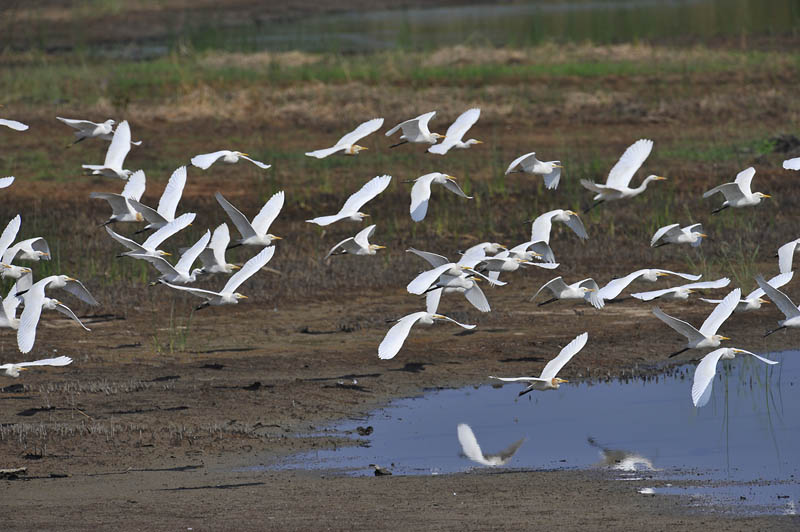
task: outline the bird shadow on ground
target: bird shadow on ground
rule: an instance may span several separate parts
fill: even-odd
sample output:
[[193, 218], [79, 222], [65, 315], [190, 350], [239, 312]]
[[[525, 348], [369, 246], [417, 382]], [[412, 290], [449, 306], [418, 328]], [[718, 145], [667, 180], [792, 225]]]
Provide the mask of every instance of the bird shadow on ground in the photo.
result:
[[410, 362], [405, 364], [402, 368], [395, 368], [387, 370], [389, 371], [400, 371], [412, 373], [418, 373], [425, 370], [425, 365], [433, 365], [428, 363], [422, 363]]
[[503, 363], [522, 362], [541, 362], [545, 359], [541, 357], [519, 357], [517, 358], [510, 358], [500, 359], [497, 361]]

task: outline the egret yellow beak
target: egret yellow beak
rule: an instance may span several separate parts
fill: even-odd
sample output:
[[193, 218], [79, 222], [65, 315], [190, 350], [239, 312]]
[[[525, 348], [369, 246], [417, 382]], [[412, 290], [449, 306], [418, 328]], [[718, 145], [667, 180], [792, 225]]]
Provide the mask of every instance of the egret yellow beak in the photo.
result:
[[566, 379], [558, 378], [555, 378], [556, 382], [561, 383], [565, 383], [570, 382]]
[[729, 337], [721, 336], [720, 335], [720, 340], [730, 340], [730, 338]]
[[696, 292], [692, 289], [688, 289], [686, 290], [687, 294], [695, 293]]
[[707, 234], [701, 233], [700, 232], [699, 236], [705, 238], [707, 238]]
[[19, 367], [18, 370], [21, 371], [25, 371], [29, 369], [28, 367]]
[[237, 265], [231, 265], [231, 269], [236, 270], [242, 269], [241, 268], [241, 266]]
[[163, 255], [167, 256], [171, 256], [172, 254], [168, 252], [162, 252]]
[[657, 272], [655, 277], [668, 276], [669, 274], [662, 272]]
[[577, 213], [573, 212], [575, 211], [568, 210], [567, 211], [563, 211], [567, 214], [573, 216], [577, 216]]
[[478, 144], [482, 144], [483, 142], [484, 141], [476, 140], [475, 139], [475, 143]]
[[771, 198], [772, 196], [768, 194], [762, 194], [762, 197], [765, 198]]
[[667, 180], [667, 178], [662, 176], [657, 176], [656, 175], [655, 180]]
[[563, 168], [563, 166], [559, 164], [554, 164], [553, 167], [556, 168]]
[[768, 304], [771, 302], [768, 300], [766, 300], [762, 298], [758, 298], [758, 302], [762, 304]]
[[43, 252], [41, 253], [44, 257], [45, 256], [49, 257], [50, 255], [50, 253], [48, 252]]
[[431, 315], [435, 318], [441, 319], [445, 319], [445, 317], [444, 315], [436, 314]]
[[240, 152], [239, 155], [242, 156], [249, 156], [249, 154], [247, 153]]
[[380, 245], [374, 245], [374, 248], [377, 249], [386, 249], [386, 246]]
[[283, 239], [282, 237], [272, 235], [272, 240], [278, 240]]

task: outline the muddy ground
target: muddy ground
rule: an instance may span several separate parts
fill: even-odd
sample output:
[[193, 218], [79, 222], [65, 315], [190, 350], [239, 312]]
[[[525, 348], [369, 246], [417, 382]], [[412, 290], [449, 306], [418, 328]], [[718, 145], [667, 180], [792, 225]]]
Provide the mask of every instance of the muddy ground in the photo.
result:
[[[585, 330], [590, 343], [562, 372], [567, 379], [649, 378], [693, 357], [666, 358], [683, 340], [651, 314], [651, 305], [630, 298], [601, 310], [559, 302], [542, 308], [528, 300], [543, 283], [559, 274], [571, 281], [591, 276], [601, 283], [646, 266], [727, 276], [749, 292], [754, 273], [777, 274], [775, 249], [797, 235], [795, 176], [779, 169], [782, 159], [799, 153], [754, 151], [746, 131], [785, 133], [796, 129], [795, 68], [783, 74], [695, 72], [666, 80], [645, 76], [518, 80], [505, 87], [425, 87], [393, 87], [344, 85], [360, 99], [341, 116], [332, 111], [343, 97], [321, 86], [277, 88], [267, 105], [254, 90], [242, 109], [235, 92], [215, 94], [197, 104], [196, 90], [167, 104], [183, 109], [179, 115], [150, 109], [152, 102], [133, 102], [129, 108], [134, 135], [147, 143], [129, 159], [148, 172], [147, 200], [154, 205], [171, 169], [195, 154], [224, 147], [253, 151], [270, 145], [274, 167], [265, 173], [244, 164], [191, 170], [180, 212], [198, 212], [198, 220], [172, 251], [226, 220], [212, 196], [218, 189], [250, 216], [277, 190], [286, 189], [287, 203], [273, 230], [283, 238], [270, 265], [279, 273], [261, 272], [241, 288], [251, 299], [237, 306], [190, 312], [197, 301], [147, 284], [155, 276], [145, 266], [114, 257], [120, 250], [98, 226], [109, 213], [105, 203], [87, 199], [92, 190], [120, 190], [121, 182], [81, 175], [79, 165], [101, 161], [104, 145], [90, 141], [65, 149], [70, 133], [52, 119], [54, 115], [112, 112], [104, 103], [87, 110], [63, 104], [10, 110], [32, 128], [24, 134], [2, 130], [2, 160], [19, 181], [1, 193], [0, 221], [22, 213], [22, 237], [46, 236], [55, 254], [51, 264], [33, 266], [38, 275], [66, 272], [83, 279], [102, 304], [93, 309], [63, 295], [92, 330], [89, 334], [59, 316], [44, 315], [33, 353], [21, 357], [12, 331], [0, 333], [0, 359], [4, 362], [64, 354], [76, 360], [71, 366], [27, 372], [22, 379], [0, 381], [0, 468], [28, 468], [18, 479], [0, 481], [4, 530], [84, 530], [91, 528], [135, 530], [216, 529], [247, 530], [504, 529], [516, 528], [722, 530], [797, 529], [797, 518], [698, 513], [677, 497], [645, 497], [601, 471], [476, 471], [438, 477], [340, 477], [321, 472], [239, 472], [242, 467], [273, 461], [290, 453], [342, 444], [333, 437], [304, 438], [301, 433], [428, 389], [486, 383], [488, 374], [536, 374], [561, 346]], [[421, 300], [404, 292], [406, 283], [425, 265], [403, 251], [410, 246], [455, 256], [458, 250], [487, 239], [513, 245], [527, 239], [526, 219], [550, 209], [585, 206], [589, 197], [575, 184], [580, 177], [600, 179], [624, 148], [639, 137], [655, 137], [656, 147], [645, 171], [668, 175], [671, 181], [626, 205], [601, 207], [584, 217], [591, 239], [582, 243], [565, 227], [556, 227], [551, 243], [562, 266], [554, 273], [533, 269], [507, 276], [509, 286], [486, 290], [493, 312], [481, 315], [456, 295], [443, 300], [441, 310], [457, 320], [479, 325], [472, 333], [440, 324], [415, 330], [395, 360], [379, 361], [376, 349], [392, 320], [421, 309]], [[426, 222], [414, 226], [407, 217], [408, 185], [398, 182], [430, 171], [425, 154], [397, 156], [380, 134], [366, 140], [370, 152], [322, 166], [286, 155], [326, 145], [351, 128], [355, 116], [387, 115], [387, 126], [417, 111], [421, 100], [442, 101], [442, 130], [458, 109], [477, 104], [487, 109], [473, 132], [489, 144], [450, 156], [454, 174], [468, 175], [477, 199], [469, 203], [436, 190]], [[302, 220], [337, 209], [344, 197], [370, 177], [383, 173], [395, 174], [394, 184], [368, 209], [378, 227], [374, 241], [389, 246], [377, 256], [321, 258], [334, 243], [354, 233], [354, 225], [340, 224], [322, 232]], [[774, 195], [757, 210], [709, 216], [715, 202], [699, 200], [700, 193], [751, 164], [757, 166], [756, 188]], [[794, 331], [761, 337], [781, 315], [770, 305], [758, 312], [734, 315], [722, 329], [735, 346], [761, 352], [799, 347]], [[518, 175], [497, 184], [505, 164], [531, 145], [542, 151], [571, 153], [559, 191], [545, 192], [537, 181]], [[704, 222], [711, 237], [699, 250], [648, 247], [650, 234], [665, 218]], [[534, 97], [505, 106], [503, 97], [554, 88], [574, 95], [570, 105], [538, 108]], [[687, 143], [731, 138], [731, 160], [685, 156]], [[664, 310], [698, 325], [710, 307], [693, 300], [660, 304]], [[305, 107], [279, 105], [296, 90], [307, 90]], [[327, 108], [317, 128], [308, 109]], [[243, 262], [252, 251], [233, 250], [231, 261]], [[221, 110], [238, 113], [234, 124], [216, 115]], [[221, 287], [223, 278], [202, 281], [205, 288]], [[796, 282], [786, 292], [800, 299]], [[635, 291], [655, 288], [644, 282]]]

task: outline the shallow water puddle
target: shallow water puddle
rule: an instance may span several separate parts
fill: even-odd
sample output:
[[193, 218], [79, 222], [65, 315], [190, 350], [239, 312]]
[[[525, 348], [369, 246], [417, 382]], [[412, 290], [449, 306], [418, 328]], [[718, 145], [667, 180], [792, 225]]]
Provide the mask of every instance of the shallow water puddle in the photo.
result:
[[[396, 401], [358, 421], [348, 421], [326, 430], [325, 434], [347, 434], [365, 445], [297, 455], [269, 469], [329, 469], [352, 475], [373, 474], [369, 464], [378, 464], [398, 474], [424, 475], [460, 472], [483, 467], [463, 455], [456, 428], [461, 422], [470, 426], [484, 454], [498, 453], [524, 437], [525, 441], [504, 467], [519, 469], [549, 469], [606, 467], [620, 471], [618, 479], [636, 482], [637, 489], [647, 488], [649, 479], [675, 480], [677, 486], [653, 489], [652, 494], [675, 493], [696, 495], [703, 504], [724, 504], [731, 502], [748, 507], [745, 511], [791, 513], [800, 500], [800, 351], [769, 354], [781, 364], [769, 367], [747, 356], [720, 362], [709, 405], [699, 409], [692, 406], [690, 394], [694, 365], [683, 366], [670, 376], [624, 382], [564, 384], [558, 391], [534, 392], [520, 398], [516, 397], [523, 385], [483, 386], [430, 392], [421, 397]], [[358, 436], [356, 428], [371, 426], [373, 430], [368, 436]]]

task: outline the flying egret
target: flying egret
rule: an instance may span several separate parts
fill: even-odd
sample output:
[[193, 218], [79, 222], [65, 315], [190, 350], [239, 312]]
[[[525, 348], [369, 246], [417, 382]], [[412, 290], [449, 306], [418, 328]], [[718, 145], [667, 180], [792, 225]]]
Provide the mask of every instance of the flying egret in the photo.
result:
[[271, 165], [250, 158], [247, 153], [237, 151], [225, 150], [221, 150], [215, 152], [197, 155], [191, 158], [192, 165], [201, 169], [206, 170], [217, 161], [221, 159], [223, 162], [231, 164], [237, 163], [241, 159], [246, 160], [263, 169], [269, 169]]
[[770, 298], [784, 315], [785, 319], [778, 322], [779, 327], [764, 334], [765, 337], [784, 328], [793, 327], [800, 327], [800, 310], [791, 300], [786, 294], [766, 282], [760, 274], [755, 279], [760, 288], [764, 291], [765, 295]]
[[[187, 174], [186, 167], [182, 166], [173, 172], [159, 200], [158, 208], [155, 210], [150, 207], [140, 203], [141, 193], [138, 197], [130, 198], [128, 202], [149, 224], [137, 232], [137, 234], [148, 230], [155, 230], [160, 228], [174, 220], [177, 207], [182, 195], [185, 186]], [[131, 180], [136, 174], [130, 178]]]
[[97, 199], [102, 199], [108, 202], [112, 209], [112, 215], [102, 225], [107, 225], [118, 222], [140, 222], [144, 221], [144, 217], [137, 207], [139, 206], [138, 201], [144, 193], [146, 185], [146, 180], [144, 172], [141, 169], [132, 174], [126, 183], [121, 194], [97, 192], [90, 192], [90, 198]]
[[[52, 288], [63, 289], [87, 304], [94, 306], [100, 305], [80, 280], [64, 275], [52, 275], [39, 280], [36, 284], [48, 289]], [[32, 277], [28, 276], [23, 276], [17, 283], [17, 295], [25, 295], [32, 287]]]
[[103, 175], [109, 177], [117, 177], [124, 180], [129, 178], [132, 172], [122, 168], [125, 158], [130, 150], [131, 142], [131, 134], [129, 125], [127, 121], [123, 121], [119, 125], [114, 133], [112, 140], [108, 148], [103, 165], [81, 165], [85, 169], [91, 170], [92, 175]]
[[23, 131], [28, 130], [29, 126], [15, 120], [7, 119], [0, 118], [0, 125], [5, 126], [11, 129], [18, 131]]
[[321, 226], [326, 226], [340, 220], [347, 219], [360, 222], [365, 217], [370, 215], [359, 212], [360, 208], [379, 194], [388, 187], [392, 177], [389, 175], [384, 175], [373, 178], [347, 199], [343, 206], [337, 214], [333, 215], [317, 217], [306, 221], [310, 223], [314, 223]]
[[65, 366], [72, 363], [72, 358], [65, 356], [60, 356], [55, 358], [43, 359], [29, 362], [9, 363], [0, 365], [0, 369], [6, 376], [14, 378], [19, 377], [20, 371], [26, 370], [32, 367], [39, 366]]
[[659, 290], [635, 293], [631, 294], [632, 297], [645, 301], [650, 301], [657, 298], [680, 300], [686, 300], [690, 294], [700, 290], [724, 288], [730, 284], [730, 279], [726, 277], [711, 281], [702, 281]]
[[789, 170], [800, 170], [800, 157], [794, 158], [783, 161], [783, 168]]
[[[79, 143], [87, 138], [98, 138], [109, 141], [113, 140], [114, 126], [115, 122], [112, 118], [100, 123], [96, 123], [91, 121], [85, 120], [56, 117], [59, 121], [76, 130], [73, 132], [77, 139], [73, 144]], [[131, 144], [138, 146], [142, 144], [142, 141], [131, 141]]]
[[148, 254], [141, 255], [135, 254], [129, 255], [134, 258], [143, 259], [151, 263], [161, 274], [158, 280], [163, 280], [172, 283], [179, 283], [184, 284], [196, 282], [198, 275], [204, 273], [202, 268], [192, 270], [192, 265], [196, 261], [200, 254], [207, 246], [211, 237], [211, 233], [207, 230], [205, 234], [193, 245], [182, 254], [179, 260], [174, 266], [168, 262], [161, 256], [156, 256]]
[[225, 222], [216, 228], [213, 233], [208, 247], [201, 251], [199, 258], [203, 262], [202, 273], [209, 274], [223, 273], [228, 274], [236, 270], [240, 269], [240, 266], [226, 262], [225, 255], [230, 239], [229, 230]]
[[698, 247], [702, 243], [702, 239], [708, 236], [703, 231], [702, 224], [699, 223], [681, 228], [679, 224], [675, 223], [658, 229], [651, 239], [651, 247], [658, 247], [669, 244], [680, 244], [687, 243], [692, 245], [692, 247]]
[[614, 279], [607, 284], [598, 291], [598, 296], [604, 300], [612, 300], [618, 297], [620, 293], [628, 287], [632, 283], [638, 280], [642, 280], [652, 282], [656, 282], [659, 277], [674, 275], [684, 279], [696, 281], [703, 276], [676, 272], [668, 270], [650, 268], [648, 269], [641, 269], [633, 272], [623, 277]]
[[177, 290], [185, 291], [202, 298], [206, 300], [196, 309], [198, 310], [210, 305], [214, 306], [230, 304], [237, 304], [239, 300], [247, 298], [247, 296], [234, 291], [248, 279], [267, 264], [272, 257], [275, 251], [275, 246], [270, 246], [262, 249], [259, 253], [244, 264], [239, 271], [232, 275], [224, 286], [221, 291], [217, 292], [197, 288], [175, 285], [165, 281], [159, 281], [163, 284]]
[[508, 249], [501, 244], [494, 242], [490, 242], [486, 241], [472, 246], [463, 252], [463, 256], [467, 256], [477, 252], [481, 256], [485, 256], [489, 254], [495, 255]]
[[602, 458], [602, 462], [596, 465], [622, 471], [641, 471], [641, 470], [654, 471], [658, 470], [654, 466], [651, 460], [637, 453], [624, 450], [615, 449], [611, 449], [598, 444], [594, 438], [588, 436], [587, 440], [588, 444], [600, 450]]
[[[760, 309], [762, 304], [770, 302], [762, 298], [766, 293], [761, 288], [757, 288], [740, 300], [733, 312], [740, 312], [756, 310]], [[793, 272], [789, 272], [780, 274], [767, 281], [774, 288], [780, 288], [789, 282], [793, 276]], [[704, 302], [716, 304], [721, 302], [721, 300], [702, 298], [699, 299]]]
[[356, 155], [363, 150], [367, 150], [367, 148], [356, 144], [357, 141], [373, 133], [382, 127], [384, 120], [383, 118], [375, 118], [361, 124], [354, 130], [341, 137], [333, 147], [313, 151], [305, 153], [304, 155], [321, 159], [338, 152], [342, 152], [347, 155]]
[[479, 464], [492, 467], [504, 465], [509, 462], [513, 456], [525, 441], [525, 437], [520, 439], [510, 445], [505, 449], [496, 454], [484, 454], [480, 447], [474, 434], [470, 426], [466, 424], [462, 423], [457, 426], [457, 431], [458, 439], [464, 455], [471, 460]]
[[557, 209], [544, 213], [533, 220], [531, 228], [531, 242], [537, 242], [542, 241], [549, 245], [552, 224], [553, 220], [564, 223], [581, 239], [588, 239], [588, 235], [584, 226], [577, 213], [570, 210]]
[[195, 218], [196, 213], [185, 213], [156, 231], [152, 234], [141, 244], [118, 234], [106, 226], [106, 230], [111, 237], [118, 242], [129, 249], [130, 251], [125, 252], [120, 256], [136, 256], [134, 257], [142, 260], [144, 255], [155, 256], [168, 256], [171, 254], [156, 248], [167, 239], [185, 228], [191, 224]]
[[446, 132], [445, 137], [441, 142], [430, 147], [427, 152], [442, 155], [446, 154], [453, 147], [464, 149], [468, 148], [472, 145], [481, 143], [483, 142], [472, 138], [466, 141], [461, 140], [464, 135], [475, 123], [479, 118], [481, 109], [473, 108], [464, 112], [451, 124]]
[[365, 228], [352, 237], [347, 238], [336, 244], [328, 253], [323, 260], [333, 255], [349, 254], [354, 255], [375, 255], [377, 250], [381, 249], [385, 249], [385, 246], [369, 243], [369, 239], [374, 233], [376, 225], [374, 224]]
[[519, 258], [527, 261], [531, 261], [535, 259], [552, 263], [556, 262], [555, 256], [548, 243], [541, 241], [527, 241], [511, 248], [506, 251], [502, 251], [496, 255], [502, 257], [506, 255], [510, 257]]
[[401, 349], [413, 326], [418, 323], [427, 325], [431, 325], [436, 321], [447, 321], [455, 324], [465, 329], [475, 329], [475, 325], [463, 324], [443, 315], [437, 313], [438, 300], [427, 300], [427, 307], [426, 311], [416, 312], [405, 316], [399, 319], [396, 324], [391, 327], [378, 347], [378, 352], [379, 358], [384, 360], [393, 358]]
[[704, 356], [697, 366], [694, 375], [691, 393], [692, 400], [695, 407], [702, 407], [706, 405], [710, 399], [713, 383], [717, 368], [717, 364], [720, 359], [725, 360], [730, 360], [734, 359], [736, 354], [748, 354], [765, 363], [771, 365], [777, 364], [777, 361], [770, 360], [746, 350], [734, 348], [721, 348], [711, 352]]
[[45, 239], [41, 237], [36, 237], [18, 242], [11, 246], [3, 253], [2, 262], [6, 264], [11, 264], [17, 257], [21, 260], [28, 260], [37, 262], [41, 260], [50, 260], [51, 256], [49, 247]]
[[534, 390], [543, 391], [558, 389], [561, 383], [568, 382], [567, 380], [555, 377], [558, 373], [571, 359], [575, 355], [586, 345], [589, 333], [585, 332], [579, 335], [563, 348], [561, 350], [558, 355], [547, 363], [543, 369], [539, 377], [524, 377], [506, 378], [490, 376], [490, 378], [496, 379], [506, 382], [527, 382], [529, 383], [523, 391], [519, 392], [519, 396], [524, 395]]
[[534, 152], [532, 152], [521, 156], [514, 160], [509, 166], [505, 173], [507, 175], [510, 173], [526, 173], [540, 175], [543, 177], [545, 185], [547, 189], [557, 189], [560, 179], [562, 166], [560, 161], [550, 161], [544, 162], [537, 159]]
[[722, 340], [729, 340], [728, 337], [716, 334], [719, 328], [735, 309], [741, 297], [741, 290], [737, 288], [729, 293], [714, 309], [702, 324], [699, 330], [690, 324], [684, 321], [665, 314], [659, 307], [653, 307], [653, 314], [674, 330], [687, 338], [687, 346], [680, 350], [671, 354], [670, 358], [682, 353], [690, 349], [699, 349], [719, 346]]
[[538, 306], [543, 306], [558, 300], [584, 300], [596, 308], [601, 310], [604, 306], [604, 300], [598, 296], [598, 286], [596, 282], [590, 278], [579, 281], [569, 285], [564, 282], [561, 275], [549, 281], [542, 286], [531, 299], [533, 302], [541, 291], [546, 289], [552, 293], [552, 298], [539, 304]]
[[0, 178], [0, 189], [7, 188], [12, 185], [16, 177], [12, 176], [8, 176], [6, 177]]
[[645, 191], [649, 183], [653, 181], [665, 180], [665, 177], [654, 175], [647, 176], [637, 188], [631, 188], [630, 183], [634, 175], [648, 157], [653, 147], [653, 141], [648, 139], [640, 139], [628, 147], [609, 173], [605, 184], [600, 184], [584, 179], [580, 180], [581, 186], [597, 194], [593, 197], [594, 203], [583, 212], [587, 212], [603, 202], [635, 197]]
[[780, 273], [792, 272], [793, 254], [800, 252], [800, 247], [797, 245], [800, 244], [800, 239], [795, 239], [781, 246], [778, 250], [777, 257], [778, 255], [779, 269]]
[[214, 196], [237, 228], [242, 237], [234, 244], [228, 247], [233, 248], [243, 245], [264, 247], [272, 245], [273, 241], [281, 238], [267, 232], [284, 205], [284, 191], [279, 191], [270, 198], [253, 219], [252, 223], [235, 207], [218, 192]]
[[455, 194], [467, 199], [472, 199], [472, 197], [465, 194], [456, 181], [455, 177], [437, 172], [422, 175], [414, 180], [414, 184], [411, 191], [411, 197], [410, 212], [412, 220], [416, 222], [420, 222], [425, 218], [431, 193], [431, 184], [441, 184], [448, 190]]
[[722, 184], [707, 191], [703, 194], [703, 198], [707, 198], [719, 192], [724, 195], [725, 200], [720, 207], [711, 212], [715, 214], [729, 207], [739, 208], [750, 206], [754, 206], [760, 203], [762, 198], [770, 198], [770, 195], [759, 192], [751, 192], [751, 182], [755, 174], [755, 170], [752, 166], [738, 173], [734, 182]]
[[444, 136], [437, 133], [433, 133], [429, 131], [429, 122], [435, 115], [437, 111], [433, 111], [420, 115], [415, 118], [407, 120], [399, 124], [385, 133], [388, 138], [396, 133], [399, 129], [403, 129], [400, 138], [400, 142], [390, 146], [391, 149], [407, 143], [420, 143], [435, 144], [439, 138], [444, 138]]
[[37, 328], [40, 318], [42, 309], [56, 310], [71, 318], [87, 331], [90, 331], [74, 313], [71, 309], [58, 300], [46, 297], [45, 289], [49, 284], [57, 285], [63, 282], [66, 289], [67, 284], [75, 280], [66, 276], [49, 276], [35, 283], [23, 294], [24, 308], [19, 319], [19, 326], [17, 332], [17, 341], [20, 352], [27, 353], [32, 349], [35, 342]]

